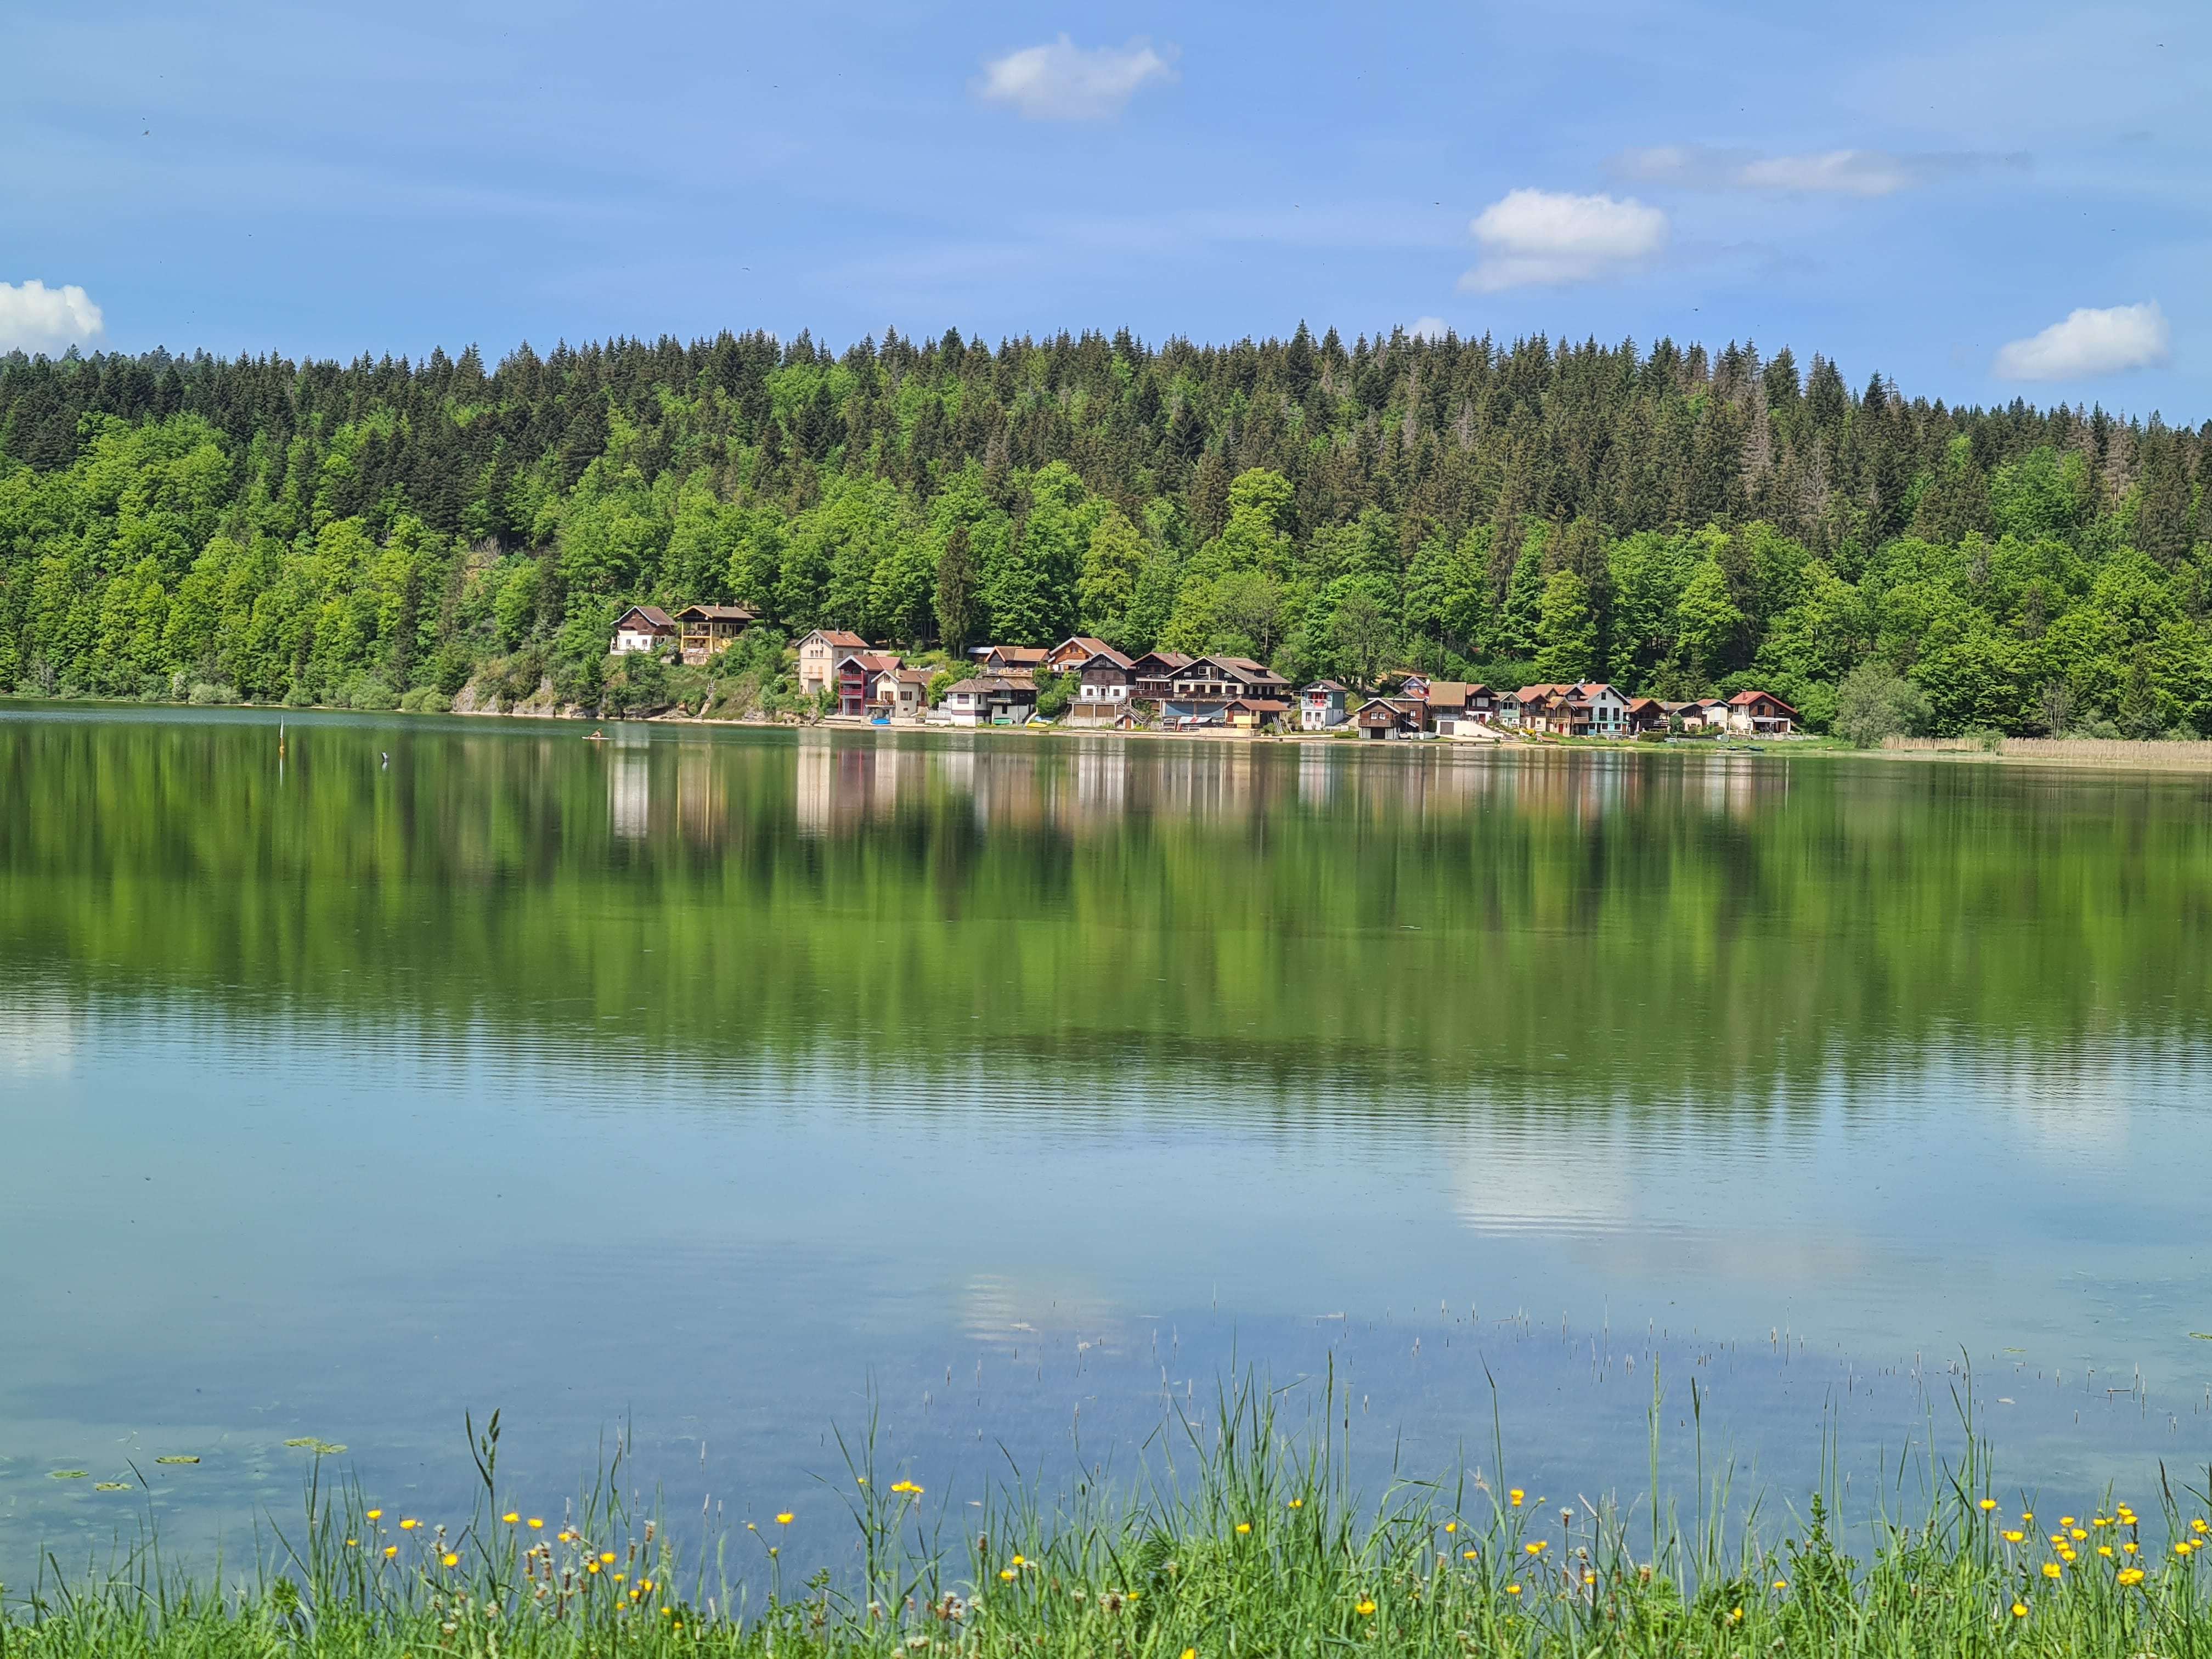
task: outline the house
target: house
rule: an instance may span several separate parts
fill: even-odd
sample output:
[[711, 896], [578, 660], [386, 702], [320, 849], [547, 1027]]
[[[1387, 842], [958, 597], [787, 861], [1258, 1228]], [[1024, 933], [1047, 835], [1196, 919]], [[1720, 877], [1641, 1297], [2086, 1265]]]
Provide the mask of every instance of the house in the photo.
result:
[[1089, 659], [1103, 653], [1111, 653], [1113, 648], [1102, 640], [1089, 636], [1072, 636], [1052, 647], [1043, 654], [1042, 665], [1048, 671], [1056, 673], [1066, 673], [1078, 669]]
[[678, 639], [678, 626], [666, 611], [656, 606], [640, 605], [629, 607], [617, 620], [609, 654], [617, 655], [650, 652]]
[[1352, 716], [1352, 723], [1363, 739], [1386, 740], [1419, 737], [1426, 728], [1426, 703], [1419, 697], [1401, 696], [1373, 699], [1364, 704]]
[[1103, 647], [1067, 671], [1079, 677], [1075, 694], [1068, 707], [1068, 719], [1072, 724], [1113, 725], [1130, 706], [1136, 686], [1132, 659], [1109, 647]]
[[1502, 726], [1518, 728], [1523, 724], [1524, 709], [1518, 691], [1501, 691], [1494, 695], [1492, 718], [1496, 724]]
[[837, 659], [848, 652], [872, 650], [869, 642], [856, 634], [837, 629], [818, 629], [802, 639], [797, 646], [799, 687], [803, 695], [836, 688]]
[[1173, 676], [1193, 659], [1186, 653], [1170, 651], [1153, 651], [1132, 659], [1133, 697], [1139, 701], [1164, 702], [1172, 694]]
[[925, 719], [927, 711], [927, 695], [932, 675], [926, 670], [899, 666], [877, 675], [868, 706], [869, 715], [893, 721], [918, 722]]
[[980, 665], [985, 676], [1004, 676], [1011, 672], [1033, 675], [1037, 669], [1044, 665], [1048, 653], [1045, 648], [1006, 645], [993, 645], [985, 648]]
[[901, 659], [895, 654], [865, 652], [848, 652], [841, 654], [836, 664], [836, 689], [840, 714], [858, 717], [867, 715], [878, 678], [898, 669]]
[[1720, 700], [1692, 699], [1680, 703], [1662, 703], [1662, 708], [1671, 719], [1678, 719], [1686, 730], [1723, 729], [1727, 722], [1727, 704]]
[[1034, 714], [1038, 695], [1033, 684], [994, 676], [983, 676], [958, 682], [948, 690], [940, 706], [949, 722], [957, 726], [1026, 725]]
[[1327, 731], [1343, 725], [1346, 718], [1346, 688], [1334, 680], [1323, 679], [1302, 688], [1299, 694], [1300, 726], [1305, 731]]
[[1290, 690], [1287, 681], [1270, 669], [1249, 659], [1224, 654], [1194, 658], [1172, 672], [1163, 714], [1171, 722], [1181, 724], [1216, 724], [1227, 720], [1226, 703], [1237, 700], [1287, 701]]
[[1271, 730], [1278, 728], [1291, 707], [1288, 701], [1269, 698], [1234, 698], [1224, 703], [1223, 710], [1224, 721], [1231, 728], [1243, 730]]
[[1607, 683], [1586, 682], [1571, 685], [1550, 684], [1525, 686], [1514, 694], [1519, 706], [1518, 724], [1524, 729], [1565, 736], [1619, 738], [1627, 734], [1628, 698]]
[[1656, 731], [1662, 732], [1667, 728], [1668, 715], [1667, 707], [1651, 696], [1638, 696], [1629, 700], [1627, 722], [1631, 732], [1637, 734]]
[[1735, 732], [1754, 735], [1790, 736], [1799, 718], [1798, 711], [1771, 694], [1758, 690], [1746, 690], [1733, 695], [1723, 706], [1727, 729]]
[[1428, 684], [1425, 699], [1431, 725], [1442, 736], [1462, 735], [1479, 726], [1486, 728], [1497, 721], [1498, 698], [1490, 688], [1480, 683], [1432, 681]]
[[1433, 684], [1429, 677], [1416, 672], [1403, 672], [1397, 678], [1397, 684], [1393, 694], [1395, 697], [1427, 701]]
[[743, 605], [694, 604], [677, 612], [675, 620], [680, 630], [682, 659], [686, 664], [701, 665], [729, 648], [757, 617], [756, 612]]

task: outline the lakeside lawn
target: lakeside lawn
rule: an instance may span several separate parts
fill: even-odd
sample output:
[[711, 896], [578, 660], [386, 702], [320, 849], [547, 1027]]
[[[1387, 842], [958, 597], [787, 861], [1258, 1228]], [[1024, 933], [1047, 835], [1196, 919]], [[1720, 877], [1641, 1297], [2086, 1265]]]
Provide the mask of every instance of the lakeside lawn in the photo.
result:
[[[1032, 1487], [996, 1491], [951, 1534], [919, 1480], [883, 1468], [872, 1439], [847, 1449], [848, 1474], [687, 1558], [659, 1522], [626, 1510], [613, 1472], [574, 1503], [514, 1508], [497, 1480], [497, 1420], [474, 1443], [482, 1490], [468, 1518], [408, 1514], [314, 1468], [298, 1522], [270, 1522], [259, 1559], [199, 1577], [167, 1569], [150, 1537], [102, 1572], [64, 1577], [52, 1559], [0, 1618], [0, 1655], [10, 1659], [213, 1659], [296, 1654], [384, 1659], [431, 1656], [740, 1655], [1208, 1659], [1276, 1655], [1767, 1656], [1900, 1655], [2212, 1656], [2212, 1602], [2197, 1557], [2212, 1537], [2203, 1492], [2170, 1485], [2139, 1508], [2111, 1494], [2040, 1511], [1997, 1496], [1971, 1431], [1961, 1464], [1923, 1469], [1942, 1496], [1913, 1517], [1875, 1516], [1844, 1536], [1831, 1503], [1816, 1495], [1787, 1519], [1758, 1504], [1734, 1527], [1725, 1475], [1696, 1497], [1690, 1516], [1648, 1498], [1625, 1506], [1528, 1492], [1464, 1472], [1443, 1482], [1398, 1480], [1378, 1502], [1359, 1503], [1330, 1431], [1278, 1435], [1267, 1394], [1248, 1389], [1223, 1401], [1218, 1418], [1127, 1492], [1085, 1482], [1048, 1510]], [[795, 1580], [785, 1553], [802, 1529], [842, 1534], [848, 1565]]]

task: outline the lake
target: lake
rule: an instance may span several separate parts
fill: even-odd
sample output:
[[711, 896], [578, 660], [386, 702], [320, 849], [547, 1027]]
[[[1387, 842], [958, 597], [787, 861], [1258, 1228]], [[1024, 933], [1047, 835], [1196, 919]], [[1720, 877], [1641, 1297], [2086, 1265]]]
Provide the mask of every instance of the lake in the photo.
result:
[[1541, 751], [615, 725], [594, 744], [573, 723], [289, 715], [209, 710], [0, 705], [0, 1578], [17, 1583], [41, 1542], [81, 1559], [149, 1515], [185, 1544], [247, 1540], [257, 1513], [291, 1511], [316, 1437], [384, 1502], [459, 1516], [472, 1489], [462, 1416], [502, 1409], [508, 1471], [552, 1509], [620, 1447], [629, 1483], [724, 1523], [793, 1508], [793, 1552], [835, 1559], [838, 1443], [876, 1419], [888, 1455], [954, 1504], [986, 1480], [1158, 1456], [1158, 1431], [1245, 1374], [1282, 1386], [1291, 1415], [1333, 1409], [1372, 1474], [1480, 1464], [1540, 1491], [1640, 1491], [1656, 1366], [1667, 1483], [1732, 1459], [1738, 1488], [1802, 1498], [1832, 1441], [1856, 1489], [1960, 1439], [1962, 1401], [2015, 1484], [2065, 1493], [2206, 1466], [2212, 1419], [2211, 1261], [2203, 1230], [2212, 1135], [2212, 780], [1796, 754]]

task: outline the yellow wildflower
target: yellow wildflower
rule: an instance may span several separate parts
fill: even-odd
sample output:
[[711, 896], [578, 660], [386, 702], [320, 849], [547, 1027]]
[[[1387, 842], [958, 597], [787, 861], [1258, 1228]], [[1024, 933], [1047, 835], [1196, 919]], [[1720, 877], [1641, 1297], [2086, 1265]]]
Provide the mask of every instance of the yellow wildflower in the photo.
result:
[[1996, 1499], [1986, 1498], [1980, 1501], [1979, 1508], [1985, 1512], [1994, 1510], [1997, 1506]]
[[518, 1511], [508, 1511], [504, 1514], [501, 1518], [506, 1524], [513, 1525], [518, 1523], [520, 1518]]
[[1532, 1557], [1539, 1556], [1548, 1547], [1547, 1540], [1537, 1540], [1528, 1544], [1524, 1547], [1526, 1553]]
[[1523, 1502], [1524, 1495], [1523, 1489], [1513, 1488], [1509, 1491], [1509, 1504], [1513, 1507], [1520, 1507]]
[[1010, 1582], [1017, 1577], [1016, 1573], [1012, 1568], [1001, 1570], [999, 1575], [1001, 1580]]
[[2136, 1568], [2127, 1568], [2116, 1574], [2117, 1582], [2124, 1586], [2131, 1586], [2142, 1582], [2145, 1576], [2142, 1570]]
[[383, 1553], [386, 1559], [396, 1557], [398, 1551], [397, 1546], [386, 1546]]
[[787, 1525], [792, 1523], [795, 1517], [793, 1512], [786, 1511], [778, 1513], [775, 1516], [776, 1522], [781, 1525]]
[[449, 1569], [458, 1566], [459, 1559], [457, 1553], [448, 1553], [442, 1556], [441, 1560], [444, 1566]]
[[611, 1565], [616, 1561], [617, 1556], [613, 1552], [605, 1552], [601, 1553], [599, 1559], [603, 1563]]
[[1476, 1559], [1479, 1553], [1474, 1549], [1469, 1548], [1462, 1552], [1462, 1559], [1470, 1561]]
[[542, 1518], [532, 1517], [526, 1522], [528, 1528], [534, 1530], [543, 1528], [544, 1523]]
[[1445, 1522], [1443, 1529], [1448, 1534], [1455, 1533], [1457, 1529], [1457, 1522], [1454, 1521]]
[[420, 1524], [417, 1520], [411, 1518], [403, 1518], [399, 1524], [402, 1530], [406, 1531], [416, 1528]]
[[1506, 1593], [1510, 1595], [1517, 1596], [1522, 1594], [1522, 1587], [1518, 1583], [1509, 1584], [1506, 1588]]
[[371, 1509], [366, 1511], [367, 1518], [374, 1521], [380, 1519], [383, 1512], [380, 1509]]
[[1288, 1508], [1294, 1510], [1302, 1509], [1304, 1503], [1304, 1499], [1300, 1498], [1289, 1500]]
[[2014, 1618], [2024, 1618], [2027, 1616], [2029, 1610], [2027, 1607], [2022, 1603], [2016, 1601], [2012, 1605], [2011, 1611]]
[[2057, 1579], [2063, 1575], [2063, 1569], [2059, 1564], [2055, 1562], [2046, 1562], [2042, 1568], [2042, 1573], [2046, 1578]]
[[1376, 1605], [1371, 1599], [1364, 1599], [1356, 1604], [1355, 1612], [1363, 1616], [1370, 1616], [1376, 1612]]
[[2006, 1542], [2016, 1544], [2024, 1541], [2025, 1533], [2018, 1529], [2007, 1529], [2002, 1535]]
[[1239, 1522], [1236, 1524], [1235, 1530], [1238, 1534], [1249, 1534], [1252, 1529], [1249, 1522]]

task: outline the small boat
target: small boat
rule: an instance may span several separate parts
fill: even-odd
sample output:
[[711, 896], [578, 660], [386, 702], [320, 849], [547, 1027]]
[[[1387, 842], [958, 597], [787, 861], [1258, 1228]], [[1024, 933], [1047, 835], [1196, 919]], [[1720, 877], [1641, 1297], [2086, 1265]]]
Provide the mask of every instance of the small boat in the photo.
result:
[[585, 735], [583, 740], [605, 742], [609, 740], [603, 731], [596, 729], [592, 732]]

